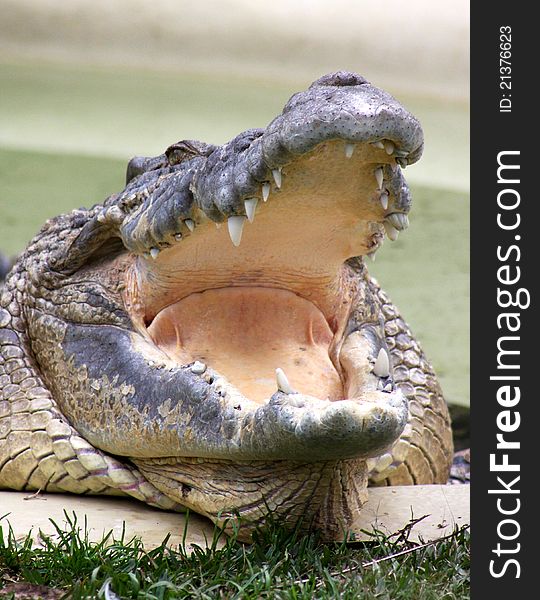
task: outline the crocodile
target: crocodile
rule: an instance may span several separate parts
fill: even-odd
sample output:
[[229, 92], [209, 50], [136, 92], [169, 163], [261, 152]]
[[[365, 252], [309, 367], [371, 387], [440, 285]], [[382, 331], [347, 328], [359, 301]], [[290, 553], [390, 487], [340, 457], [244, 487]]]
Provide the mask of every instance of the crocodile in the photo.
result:
[[406, 228], [412, 200], [402, 171], [421, 157], [424, 137], [418, 120], [393, 97], [355, 73], [341, 71], [322, 76], [307, 89], [292, 96], [281, 113], [265, 128], [247, 130], [222, 146], [191, 140], [178, 141], [157, 157], [136, 157], [129, 162], [125, 189], [89, 209], [81, 208], [47, 221], [10, 270], [0, 295], [0, 489], [131, 496], [160, 509], [198, 512], [247, 541], [255, 530], [277, 519], [287, 527], [316, 528], [326, 540], [346, 533], [366, 500], [369, 486], [446, 483], [454, 454], [449, 414], [435, 373], [401, 315], [367, 269], [365, 259]]

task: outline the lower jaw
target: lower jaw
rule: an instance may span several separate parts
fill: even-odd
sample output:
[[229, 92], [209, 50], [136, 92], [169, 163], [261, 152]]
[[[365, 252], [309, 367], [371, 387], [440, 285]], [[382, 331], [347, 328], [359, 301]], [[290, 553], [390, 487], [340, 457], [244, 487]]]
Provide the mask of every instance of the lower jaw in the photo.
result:
[[246, 397], [258, 403], [265, 403], [276, 391], [275, 371], [278, 367], [284, 370], [292, 387], [302, 393], [323, 399], [338, 400], [344, 397], [342, 375], [329, 356], [334, 334], [323, 314], [312, 302], [286, 290], [260, 287], [226, 287], [192, 294], [161, 311], [147, 329], [155, 344], [181, 365], [196, 361], [207, 364], [222, 375]]
[[367, 469], [365, 460], [355, 459], [307, 463], [291, 461], [234, 461], [211, 459], [173, 457], [158, 459], [137, 459], [133, 461], [149, 481], [166, 495], [188, 508], [206, 516], [230, 533], [237, 531], [239, 541], [250, 541], [254, 530], [263, 528], [272, 522], [300, 530], [317, 529], [325, 541], [342, 540], [344, 535], [350, 530], [355, 516], [367, 500]]
[[[354, 382], [348, 382], [338, 361], [332, 360], [335, 337], [342, 335], [342, 327], [330, 325], [322, 311], [311, 301], [285, 289], [246, 286], [216, 288], [192, 294], [162, 310], [147, 329], [155, 344], [178, 363], [203, 362], [220, 374], [246, 397], [260, 404], [266, 403], [276, 392], [275, 369], [284, 369], [292, 389], [302, 394], [322, 399], [341, 400], [351, 393]], [[368, 471], [365, 458], [338, 459], [312, 462], [285, 460], [241, 460], [172, 457], [153, 459], [132, 459], [145, 477], [164, 494], [190, 509], [206, 516], [230, 533], [237, 530], [239, 541], [250, 541], [254, 530], [276, 521], [290, 528], [306, 530], [314, 526], [325, 541], [342, 540], [367, 498]], [[339, 300], [341, 325], [350, 307]]]

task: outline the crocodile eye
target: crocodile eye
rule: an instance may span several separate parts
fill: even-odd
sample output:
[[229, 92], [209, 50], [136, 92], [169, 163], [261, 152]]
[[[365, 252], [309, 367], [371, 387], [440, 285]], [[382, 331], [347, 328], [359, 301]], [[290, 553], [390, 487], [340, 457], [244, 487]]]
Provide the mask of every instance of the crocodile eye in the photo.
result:
[[167, 147], [165, 155], [170, 166], [176, 165], [199, 156], [208, 156], [217, 148], [212, 144], [210, 144], [196, 140], [181, 140]]
[[176, 143], [169, 146], [165, 152], [165, 154], [170, 165], [175, 165], [199, 155], [197, 149], [187, 142], [183, 141], [180, 141]]

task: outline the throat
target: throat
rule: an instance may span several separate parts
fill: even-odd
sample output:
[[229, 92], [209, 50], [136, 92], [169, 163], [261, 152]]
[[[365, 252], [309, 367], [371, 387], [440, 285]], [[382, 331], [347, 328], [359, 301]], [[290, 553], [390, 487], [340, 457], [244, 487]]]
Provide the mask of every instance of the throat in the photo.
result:
[[246, 397], [257, 402], [266, 402], [276, 391], [275, 369], [280, 368], [284, 370], [292, 387], [297, 391], [324, 399], [338, 400], [344, 398], [341, 378], [330, 358], [330, 348], [335, 334], [322, 313], [314, 304], [290, 291], [259, 287], [227, 287], [194, 293], [162, 310], [149, 326], [148, 331], [155, 344], [177, 362], [183, 364], [195, 361], [203, 362], [222, 375]]

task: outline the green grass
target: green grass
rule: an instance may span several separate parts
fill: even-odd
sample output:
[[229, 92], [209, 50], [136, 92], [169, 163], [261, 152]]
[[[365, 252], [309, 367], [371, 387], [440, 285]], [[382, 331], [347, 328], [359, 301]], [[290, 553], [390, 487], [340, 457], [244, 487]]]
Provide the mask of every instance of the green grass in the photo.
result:
[[320, 543], [314, 533], [305, 536], [285, 531], [275, 523], [264, 533], [259, 534], [252, 545], [239, 544], [234, 538], [227, 538], [223, 547], [218, 549], [217, 542], [221, 534], [218, 529], [206, 549], [198, 546], [169, 548], [165, 540], [159, 548], [146, 552], [138, 539], [89, 543], [85, 530], [72, 519], [70, 529], [66, 532], [59, 528], [57, 539], [44, 537], [41, 548], [32, 548], [31, 537], [17, 543], [6, 526], [0, 528], [0, 596], [4, 587], [23, 582], [42, 585], [64, 591], [71, 598], [135, 598], [139, 599], [200, 598], [256, 599], [261, 598], [306, 599], [321, 598], [410, 600], [452, 600], [469, 598], [469, 568], [470, 542], [468, 529], [456, 530], [452, 536], [431, 544], [415, 545], [407, 540], [407, 530], [401, 531], [401, 539], [377, 536], [374, 542], [353, 545]]

